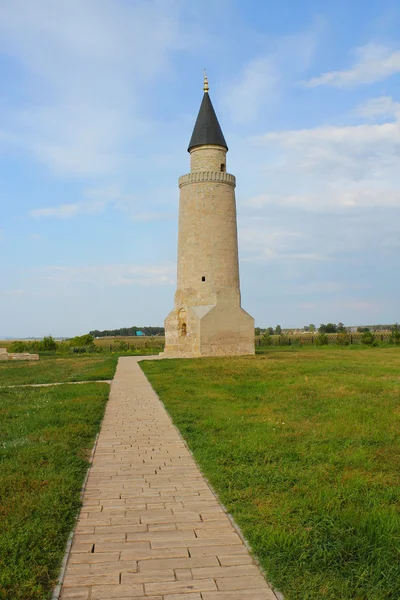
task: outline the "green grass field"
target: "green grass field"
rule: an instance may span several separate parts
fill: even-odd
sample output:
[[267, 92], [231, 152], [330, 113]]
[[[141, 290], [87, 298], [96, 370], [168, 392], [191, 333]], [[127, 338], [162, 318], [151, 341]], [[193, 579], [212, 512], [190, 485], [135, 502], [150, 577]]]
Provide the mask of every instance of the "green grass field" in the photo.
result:
[[[109, 392], [109, 385], [101, 383], [89, 383], [75, 386], [71, 385], [37, 388], [0, 388], [0, 600], [47, 600], [57, 579], [67, 540], [80, 506], [80, 491], [88, 465], [90, 452], [100, 425]], [[116, 361], [94, 357], [80, 357], [76, 359], [47, 358], [37, 363], [0, 363], [1, 383], [22, 383], [60, 380], [112, 378]]]
[[118, 358], [116, 355], [109, 355], [105, 356], [99, 355], [88, 355], [54, 356], [41, 356], [39, 361], [26, 362], [22, 361], [5, 361], [0, 362], [0, 386], [39, 383], [47, 383], [77, 381], [109, 380], [113, 378]]
[[271, 348], [262, 355], [254, 357], [143, 362], [141, 366], [160, 396], [220, 498], [241, 527], [272, 584], [282, 591], [286, 600], [399, 600], [400, 593], [400, 348], [355, 348], [347, 349], [327, 347], [322, 349], [308, 348]]

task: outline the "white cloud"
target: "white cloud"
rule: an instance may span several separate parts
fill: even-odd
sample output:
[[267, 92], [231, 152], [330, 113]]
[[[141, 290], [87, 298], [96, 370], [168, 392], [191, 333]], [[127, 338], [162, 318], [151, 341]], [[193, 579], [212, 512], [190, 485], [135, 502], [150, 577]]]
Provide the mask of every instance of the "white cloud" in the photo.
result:
[[3, 89], [4, 122], [9, 123], [2, 135], [4, 143], [12, 143], [34, 155], [36, 159], [58, 173], [71, 175], [104, 174], [117, 171], [124, 163], [126, 153], [125, 144], [151, 127], [139, 106], [143, 94], [148, 93], [157, 77], [163, 76], [172, 68], [171, 53], [184, 47], [188, 39], [182, 34], [175, 2], [154, 0], [130, 2], [119, 0], [58, 0], [56, 8], [52, 0], [38, 0], [33, 4], [28, 0], [0, 3], [0, 42], [7, 53], [19, 65], [21, 78], [31, 100], [30, 104], [17, 108], [11, 95], [7, 104], [7, 89]]
[[267, 218], [260, 217], [254, 218], [249, 217], [240, 224], [239, 231], [239, 236], [240, 248], [243, 252], [243, 262], [297, 261], [321, 261], [330, 260], [326, 254], [316, 249], [304, 233], [305, 232], [277, 229], [271, 229]]
[[381, 117], [385, 119], [394, 118], [400, 119], [400, 102], [396, 102], [389, 96], [382, 96], [377, 98], [372, 98], [362, 104], [355, 109], [354, 113], [361, 117], [372, 119], [376, 117]]
[[141, 202], [141, 197], [131, 194], [123, 194], [116, 185], [103, 188], [89, 189], [84, 192], [84, 199], [81, 201], [53, 206], [33, 209], [29, 213], [31, 217], [36, 219], [49, 218], [67, 219], [81, 215], [98, 215], [103, 214], [108, 207], [127, 213], [132, 220], [137, 221], [147, 221], [167, 219], [171, 217], [173, 213], [166, 211], [156, 211], [140, 212]]
[[306, 176], [312, 178], [314, 187], [317, 181], [323, 179], [325, 185], [329, 182], [336, 185], [340, 183], [359, 182], [365, 179], [382, 181], [382, 187], [386, 187], [393, 181], [398, 182], [398, 165], [400, 149], [400, 118], [392, 122], [376, 123], [366, 123], [355, 125], [332, 126], [328, 125], [309, 129], [284, 131], [269, 133], [252, 140], [260, 147], [264, 147], [269, 154], [273, 152], [274, 160], [269, 169], [295, 172], [297, 180]]
[[363, 208], [372, 207], [400, 207], [400, 189], [395, 189], [366, 187], [353, 185], [345, 188], [336, 189], [332, 189], [326, 186], [325, 190], [320, 182], [316, 191], [301, 195], [296, 195], [262, 194], [248, 199], [246, 203], [249, 207], [256, 209], [261, 209], [266, 206], [270, 205], [291, 207], [320, 212], [321, 211], [336, 209], [342, 210], [357, 207]]
[[144, 285], [148, 286], [152, 285], [169, 284], [175, 283], [176, 275], [176, 268], [175, 264], [153, 265], [148, 266], [142, 265], [118, 264], [106, 265], [66, 267], [62, 266], [52, 266], [39, 268], [32, 270], [34, 274], [47, 282], [59, 285], [88, 284], [92, 286], [105, 288], [109, 286]]
[[86, 202], [81, 202], [68, 204], [64, 204], [57, 206], [38, 209], [34, 209], [29, 213], [35, 219], [53, 217], [61, 219], [65, 219], [73, 217], [79, 214], [98, 214], [104, 211], [105, 205], [106, 204], [97, 202], [88, 201]]
[[390, 76], [400, 72], [400, 50], [393, 50], [389, 48], [378, 44], [371, 43], [354, 50], [356, 60], [354, 64], [350, 69], [338, 71], [330, 71], [304, 82], [304, 86], [311, 88], [325, 85], [337, 87], [342, 87], [373, 83], [384, 79]]
[[67, 219], [78, 215], [85, 214], [93, 215], [94, 214], [102, 214], [106, 208], [110, 203], [115, 202], [122, 196], [116, 187], [106, 187], [108, 188], [89, 189], [84, 192], [85, 199], [81, 201], [77, 202], [42, 208], [34, 209], [29, 212], [30, 216], [36, 219], [45, 218], [52, 218]]

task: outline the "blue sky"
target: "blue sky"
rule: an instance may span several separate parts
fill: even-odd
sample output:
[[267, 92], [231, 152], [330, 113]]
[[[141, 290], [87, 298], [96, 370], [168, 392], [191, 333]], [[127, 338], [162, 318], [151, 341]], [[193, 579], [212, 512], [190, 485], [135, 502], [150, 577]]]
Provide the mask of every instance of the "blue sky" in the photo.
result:
[[207, 66], [210, 94], [230, 149], [226, 168], [237, 177], [237, 193], [242, 302], [260, 327], [281, 324], [283, 328], [330, 321], [348, 324], [400, 322], [399, 298], [400, 212], [400, 4], [396, 1], [307, 1], [204, 0], [195, 3], [182, 0], [5, 0], [0, 5], [0, 336], [76, 335], [90, 330], [136, 325], [160, 325], [172, 307], [175, 288], [178, 199], [177, 177], [189, 171], [187, 147], [202, 96], [202, 69]]

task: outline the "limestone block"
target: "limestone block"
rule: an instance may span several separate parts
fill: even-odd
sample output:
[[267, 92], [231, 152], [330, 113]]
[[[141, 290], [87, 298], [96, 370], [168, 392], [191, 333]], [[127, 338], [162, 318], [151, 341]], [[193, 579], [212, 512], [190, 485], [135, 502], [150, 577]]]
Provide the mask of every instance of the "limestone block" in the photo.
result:
[[9, 360], [20, 361], [38, 361], [39, 359], [39, 355], [37, 354], [23, 353], [10, 353], [8, 354]]
[[0, 361], [8, 360], [9, 359], [8, 355], [7, 350], [6, 348], [0, 348]]
[[36, 361], [39, 360], [39, 355], [37, 354], [23, 353], [10, 353], [9, 356], [9, 360], [13, 360]]

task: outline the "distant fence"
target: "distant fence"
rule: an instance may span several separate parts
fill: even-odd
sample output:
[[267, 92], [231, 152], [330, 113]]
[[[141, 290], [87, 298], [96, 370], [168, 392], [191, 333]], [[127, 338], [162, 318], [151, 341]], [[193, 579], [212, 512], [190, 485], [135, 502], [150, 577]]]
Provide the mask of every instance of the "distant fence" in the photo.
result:
[[[292, 345], [297, 346], [310, 345], [317, 344], [320, 334], [316, 333], [314, 334], [270, 335], [270, 344], [275, 346], [284, 345], [288, 346]], [[392, 332], [384, 331], [386, 332], [372, 332], [377, 342], [386, 343], [390, 343], [392, 334]], [[347, 341], [348, 345], [357, 344], [361, 344], [363, 333], [357, 332], [355, 333], [346, 333]], [[344, 334], [330, 333], [326, 335], [328, 345], [334, 345], [338, 343], [338, 336], [343, 335]], [[263, 336], [256, 336], [256, 346], [263, 346], [267, 345]]]
[[102, 348], [107, 349], [111, 352], [116, 351], [130, 351], [155, 349], [156, 350], [163, 350], [165, 345], [165, 336], [115, 336], [117, 337], [105, 336], [107, 337], [97, 338], [94, 340], [94, 344]]

